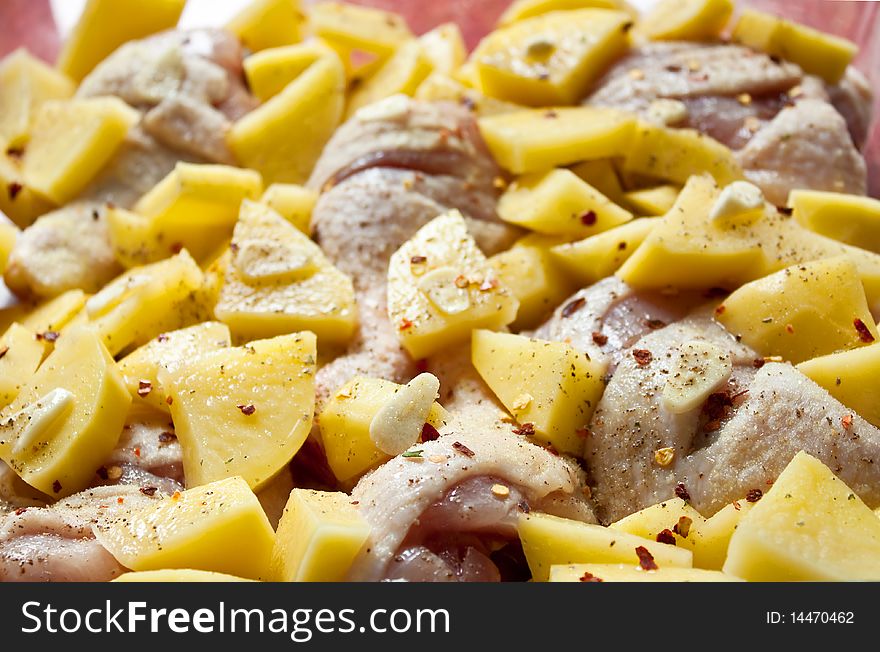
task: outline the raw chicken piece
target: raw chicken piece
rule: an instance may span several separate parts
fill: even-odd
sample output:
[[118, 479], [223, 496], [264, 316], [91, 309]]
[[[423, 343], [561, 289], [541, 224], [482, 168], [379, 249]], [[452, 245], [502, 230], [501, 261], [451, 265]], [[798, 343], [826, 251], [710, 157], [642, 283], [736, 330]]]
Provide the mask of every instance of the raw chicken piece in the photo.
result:
[[74, 495], [49, 507], [19, 509], [0, 518], [0, 581], [108, 581], [124, 572], [124, 568], [94, 538], [92, 527], [122, 514], [127, 510], [161, 498], [158, 494], [151, 498], [135, 486], [95, 487]]
[[489, 555], [497, 545], [516, 539], [515, 525], [518, 512], [536, 510], [595, 523], [592, 509], [584, 493], [584, 474], [575, 464], [512, 434], [478, 432], [472, 428], [466, 434], [449, 432], [436, 440], [419, 445], [421, 459], [397, 457], [361, 479], [351, 495], [373, 530], [351, 572], [351, 580], [404, 579], [414, 581], [437, 581], [498, 580], [501, 574]]

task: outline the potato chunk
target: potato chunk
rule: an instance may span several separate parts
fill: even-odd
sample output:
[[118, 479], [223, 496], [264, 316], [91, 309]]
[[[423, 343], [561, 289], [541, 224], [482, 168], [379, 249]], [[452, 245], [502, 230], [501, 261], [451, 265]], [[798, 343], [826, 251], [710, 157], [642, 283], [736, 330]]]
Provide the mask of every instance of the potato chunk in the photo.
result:
[[203, 354], [231, 346], [231, 336], [227, 325], [216, 322], [204, 322], [190, 327], [161, 334], [126, 356], [119, 362], [119, 366], [131, 395], [135, 401], [149, 404], [166, 413], [170, 412], [166, 390], [159, 380], [160, 369], [172, 372]]
[[5, 219], [0, 218], [0, 275], [5, 270], [9, 256], [14, 247], [21, 230], [13, 223]]
[[266, 189], [259, 201], [268, 206], [287, 220], [303, 233], [307, 235], [311, 234], [311, 215], [318, 198], [317, 192], [295, 184], [273, 184]]
[[518, 522], [518, 532], [527, 561], [535, 581], [547, 581], [553, 565], [589, 563], [615, 563], [640, 564], [638, 549], [643, 548], [652, 558], [660, 569], [667, 567], [690, 568], [692, 564], [692, 554], [690, 550], [668, 545], [609, 528], [539, 513], [532, 513], [526, 516], [521, 516]]
[[336, 53], [320, 42], [311, 42], [272, 48], [250, 55], [243, 60], [243, 67], [250, 90], [261, 102], [265, 102], [278, 94], [291, 82], [315, 62], [325, 56], [335, 57]]
[[584, 237], [607, 230], [631, 220], [633, 216], [630, 212], [617, 205], [568, 169], [556, 169], [549, 172], [525, 175], [510, 185], [498, 203], [498, 215], [506, 221], [544, 234]]
[[0, 390], [0, 408], [4, 408], [14, 401], [18, 395], [24, 383], [35, 373], [43, 358], [46, 348], [45, 341], [37, 338], [34, 332], [17, 323], [13, 323], [0, 338]]
[[317, 245], [282, 217], [264, 205], [248, 201], [242, 204], [241, 214], [233, 235], [231, 260], [225, 271], [224, 279], [214, 311], [217, 318], [229, 326], [234, 336], [240, 339], [272, 336], [302, 330], [312, 330], [322, 341], [343, 343], [349, 339], [355, 329], [357, 313], [351, 280], [331, 264]]
[[18, 49], [0, 61], [0, 144], [4, 150], [13, 149], [24, 146], [30, 136], [32, 119], [37, 108], [48, 100], [66, 99], [72, 95], [75, 89], [74, 83], [67, 77], [31, 55], [25, 49]]
[[141, 267], [135, 267], [113, 280], [86, 302], [86, 311], [90, 322], [103, 339], [111, 354], [116, 355], [131, 346], [140, 346], [161, 333], [188, 325], [199, 320], [193, 295], [203, 284], [203, 273], [187, 251], [183, 250], [179, 254], [162, 261]]
[[372, 54], [382, 60], [390, 56], [400, 44], [412, 39], [413, 35], [403, 18], [397, 14], [369, 7], [363, 7], [341, 2], [322, 2], [312, 7], [310, 14], [311, 26], [314, 33], [335, 47], [349, 52], [358, 51]]
[[504, 405], [524, 428], [531, 423], [531, 430], [536, 438], [551, 445], [561, 452], [577, 454], [582, 453], [586, 426], [604, 390], [605, 364], [593, 361], [585, 354], [564, 343], [531, 339], [524, 336], [478, 330], [473, 333], [472, 348], [472, 363], [480, 375]]
[[15, 157], [8, 154], [5, 148], [0, 148], [0, 211], [19, 227], [24, 228], [30, 225], [40, 216], [52, 210], [56, 205], [40, 193], [27, 185], [22, 169], [22, 161]]
[[204, 165], [178, 162], [173, 170], [137, 202], [132, 212], [116, 208], [108, 209], [107, 217], [111, 241], [117, 259], [128, 268], [158, 261], [186, 248], [196, 260], [203, 261], [216, 251], [220, 244], [230, 237], [243, 199], [257, 199], [262, 191], [262, 181], [258, 172], [222, 165]]
[[528, 106], [545, 106], [575, 104], [584, 97], [590, 86], [604, 71], [609, 64], [624, 53], [628, 47], [628, 31], [632, 26], [632, 18], [626, 13], [601, 9], [583, 9], [561, 12], [552, 12], [519, 21], [490, 33], [476, 48], [474, 59], [483, 91], [491, 96]]
[[183, 454], [183, 464], [188, 486], [197, 486], [240, 474], [252, 488], [259, 488], [287, 464], [302, 445], [312, 426], [315, 399], [314, 380], [317, 341], [312, 333], [304, 332], [251, 342], [243, 347], [221, 349], [186, 362], [173, 371], [160, 370], [159, 380], [171, 402], [170, 409]]
[[728, 297], [716, 310], [716, 319], [741, 341], [765, 356], [779, 356], [795, 364], [814, 357], [860, 346], [876, 340], [878, 333], [870, 312], [856, 265], [846, 255], [793, 266], [744, 285]]
[[344, 581], [351, 565], [370, 533], [370, 527], [360, 515], [350, 496], [341, 492], [327, 492], [293, 488], [278, 526], [269, 574], [271, 581], [302, 582], [337, 582]]
[[741, 14], [732, 32], [733, 41], [767, 53], [796, 63], [807, 73], [821, 77], [829, 84], [836, 84], [843, 76], [847, 67], [858, 51], [857, 46], [851, 41], [796, 23], [762, 12], [746, 9]]
[[514, 0], [504, 12], [498, 22], [499, 26], [506, 26], [518, 21], [554, 11], [563, 11], [590, 8], [614, 9], [624, 11], [632, 11], [625, 2], [618, 0]]
[[171, 582], [244, 582], [253, 581], [247, 579], [223, 573], [190, 569], [164, 569], [162, 570], [154, 570], [124, 573], [112, 581], [120, 583]]
[[57, 204], [63, 204], [75, 198], [110, 159], [125, 138], [130, 128], [138, 122], [140, 114], [119, 99], [111, 97], [47, 101], [40, 106], [35, 115], [31, 138], [26, 149], [22, 170], [26, 185]]
[[487, 97], [478, 91], [464, 84], [450, 76], [434, 72], [421, 83], [414, 96], [417, 99], [425, 101], [447, 101], [456, 103], [469, 108], [476, 116], [485, 116], [523, 110], [518, 105]]
[[654, 570], [646, 571], [639, 566], [630, 564], [573, 564], [569, 565], [555, 565], [551, 567], [549, 582], [738, 582], [742, 580], [718, 571], [706, 570], [698, 568], [685, 568], [665, 567]]
[[242, 478], [232, 477], [182, 492], [132, 511], [123, 518], [119, 518], [95, 528], [97, 539], [122, 565], [135, 571], [186, 569], [217, 572], [252, 579], [266, 579], [275, 534], [257, 498]]
[[300, 0], [252, 0], [225, 26], [228, 30], [237, 35], [245, 47], [254, 52], [299, 42], [302, 38], [307, 18], [301, 7]]
[[729, 504], [711, 517], [696, 525], [695, 538], [695, 544], [693, 548], [693, 558], [694, 566], [701, 568], [715, 570], [721, 570], [725, 561], [730, 540], [742, 519], [755, 503], [742, 499]]
[[788, 206], [793, 209], [794, 219], [804, 227], [821, 235], [880, 254], [880, 200], [868, 197], [838, 193], [799, 189], [790, 191]]
[[643, 509], [613, 523], [608, 527], [624, 532], [659, 542], [663, 533], [674, 541], [674, 545], [694, 550], [697, 539], [696, 531], [705, 520], [696, 510], [683, 500], [679, 498], [673, 498]]
[[[369, 470], [391, 459], [392, 455], [380, 450], [370, 435], [370, 428], [377, 414], [403, 386], [383, 379], [363, 377], [357, 377], [335, 392], [323, 409], [318, 419], [322, 442], [329, 466], [338, 480], [342, 483], [354, 481]], [[442, 426], [446, 418], [446, 411], [435, 401], [423, 421], [436, 429]], [[411, 443], [416, 443], [422, 427], [414, 435]]]
[[96, 333], [84, 326], [64, 334], [56, 343], [55, 349], [40, 367], [23, 385], [15, 400], [0, 413], [0, 456], [25, 482], [51, 496], [63, 497], [84, 489], [116, 444], [122, 429], [131, 399], [115, 363]]
[[40, 304], [21, 318], [21, 324], [33, 332], [45, 338], [46, 333], [52, 332], [59, 333], [74, 322], [84, 307], [88, 297], [82, 290], [70, 290], [52, 299], [49, 299]]
[[412, 40], [401, 45], [393, 55], [370, 77], [358, 85], [350, 95], [346, 113], [349, 118], [361, 108], [393, 95], [400, 94], [413, 96], [420, 85], [432, 71], [431, 62], [424, 53], [421, 44], [418, 40]]
[[463, 217], [458, 211], [451, 211], [436, 218], [423, 227], [391, 256], [388, 277], [388, 315], [404, 347], [415, 358], [423, 358], [446, 347], [467, 340], [473, 328], [501, 328], [514, 320], [518, 305], [510, 290], [501, 285], [495, 272], [470, 235]]
[[657, 219], [641, 218], [627, 223], [609, 230], [576, 242], [559, 244], [551, 249], [552, 254], [567, 274], [583, 287], [596, 282], [616, 272], [644, 241], [658, 223]]
[[640, 21], [637, 28], [638, 33], [654, 40], [674, 40], [694, 41], [711, 40], [717, 38], [729, 21], [734, 9], [734, 0], [662, 0], [655, 4]]
[[98, 64], [124, 43], [175, 27], [184, 8], [186, 0], [133, 0], [121, 3], [116, 0], [89, 0], [71, 35], [65, 41], [57, 62], [58, 69], [76, 81], [80, 81]]
[[236, 122], [232, 127], [227, 137], [228, 144], [241, 164], [260, 172], [267, 183], [283, 182], [300, 183], [306, 181], [325, 144], [337, 126], [343, 114], [345, 95], [345, 79], [343, 67], [337, 58], [327, 56], [316, 61], [274, 97]]
[[430, 63], [432, 70], [444, 75], [453, 75], [460, 66], [464, 63], [467, 56], [467, 48], [460, 28], [456, 23], [451, 22], [440, 25], [419, 37], [419, 41], [422, 51]]
[[588, 184], [616, 203], [622, 205], [624, 194], [620, 179], [611, 160], [607, 159], [595, 159], [581, 162], [571, 167], [571, 171]]
[[645, 189], [632, 191], [624, 193], [624, 201], [640, 215], [645, 216], [661, 216], [668, 212], [674, 204], [681, 189], [677, 186], [668, 184]]
[[870, 345], [818, 357], [799, 363], [798, 369], [829, 392], [836, 399], [876, 426], [880, 427], [880, 403], [877, 398], [880, 363], [880, 343], [875, 342]]
[[880, 579], [880, 519], [838, 478], [820, 461], [804, 452], [799, 452], [770, 489], [740, 522], [730, 541], [724, 572], [752, 581], [836, 581]]
[[514, 174], [545, 171], [550, 168], [576, 163], [587, 155], [592, 159], [601, 159], [624, 155], [629, 147], [636, 121], [631, 114], [611, 109], [591, 107], [568, 108], [525, 110], [483, 117], [479, 121], [479, 128], [491, 152], [500, 165]]

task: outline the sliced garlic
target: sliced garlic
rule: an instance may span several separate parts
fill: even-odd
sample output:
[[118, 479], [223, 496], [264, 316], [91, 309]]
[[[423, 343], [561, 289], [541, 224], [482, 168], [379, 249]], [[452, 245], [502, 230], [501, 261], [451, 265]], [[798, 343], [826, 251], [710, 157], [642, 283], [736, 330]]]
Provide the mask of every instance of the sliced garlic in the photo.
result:
[[687, 106], [681, 101], [672, 99], [660, 98], [650, 103], [646, 117], [651, 121], [667, 126], [681, 123], [688, 118], [688, 113]]
[[422, 373], [400, 388], [382, 406], [373, 417], [369, 429], [370, 438], [379, 450], [389, 455], [399, 455], [417, 442], [439, 391], [440, 381], [430, 373]]
[[147, 285], [151, 280], [151, 275], [142, 273], [132, 275], [124, 282], [110, 283], [99, 292], [88, 299], [85, 305], [87, 315], [91, 319], [95, 319], [108, 313], [122, 303], [134, 289]]
[[727, 382], [732, 372], [732, 363], [728, 353], [708, 342], [697, 340], [686, 342], [680, 349], [678, 359], [669, 374], [662, 395], [664, 407], [674, 414], [686, 413], [701, 406], [709, 396]]
[[455, 282], [461, 277], [460, 273], [448, 266], [443, 266], [435, 269], [425, 274], [419, 279], [418, 287], [439, 310], [449, 315], [459, 314], [466, 311], [470, 306], [470, 297], [467, 283], [462, 287], [460, 282]]
[[763, 208], [765, 200], [762, 191], [757, 186], [745, 181], [735, 181], [724, 188], [712, 207], [709, 216], [711, 221], [723, 220], [748, 214]]
[[256, 239], [246, 241], [236, 251], [234, 263], [246, 281], [264, 281], [301, 279], [310, 276], [316, 269], [312, 258], [307, 252], [288, 246], [284, 243], [268, 239]]
[[29, 404], [18, 412], [8, 417], [3, 426], [17, 429], [19, 434], [15, 444], [12, 449], [12, 454], [17, 456], [44, 440], [62, 418], [66, 417], [74, 403], [74, 395], [66, 389], [58, 388], [51, 391], [41, 398]]

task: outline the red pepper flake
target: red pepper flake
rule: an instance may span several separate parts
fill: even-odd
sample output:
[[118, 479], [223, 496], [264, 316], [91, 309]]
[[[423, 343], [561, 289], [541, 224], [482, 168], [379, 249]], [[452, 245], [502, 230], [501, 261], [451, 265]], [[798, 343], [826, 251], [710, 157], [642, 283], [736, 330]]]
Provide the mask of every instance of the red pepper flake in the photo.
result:
[[672, 530], [668, 529], [664, 529], [656, 535], [656, 541], [660, 543], [672, 545], [676, 545], [676, 540]]
[[584, 574], [578, 578], [580, 582], [590, 582], [595, 583], [601, 582], [605, 581], [589, 572], [584, 572]]
[[152, 386], [151, 382], [144, 380], [140, 380], [138, 383], [137, 395], [141, 397], [145, 397], [150, 394], [152, 390]]
[[643, 546], [638, 546], [635, 551], [639, 559], [639, 565], [644, 571], [659, 570], [652, 554]]
[[15, 200], [16, 198], [23, 189], [23, 187], [20, 183], [16, 182], [9, 183], [7, 188], [8, 194], [10, 200]]
[[25, 507], [21, 507], [23, 508], [16, 509], [14, 513], [15, 513], [16, 516], [19, 516], [23, 514], [27, 511], [27, 508]]
[[653, 357], [651, 352], [645, 349], [634, 349], [632, 354], [636, 361], [638, 365], [643, 366], [647, 366], [652, 361]]
[[245, 405], [238, 405], [237, 407], [245, 416], [249, 416], [255, 413], [256, 409], [253, 404], [249, 404]]
[[170, 250], [173, 254], [178, 254], [183, 248], [183, 244], [179, 242], [176, 242], [171, 245]]
[[684, 538], [687, 538], [691, 527], [694, 521], [689, 517], [685, 516], [681, 516], [678, 521], [673, 528], [673, 532]]
[[575, 433], [577, 437], [582, 439], [586, 439], [592, 436], [592, 432], [586, 427], [582, 427], [577, 429], [576, 429]]
[[117, 503], [121, 505], [122, 504], [124, 504], [124, 498], [122, 497], [118, 497], [117, 499]]
[[36, 339], [39, 341], [45, 341], [51, 343], [55, 343], [60, 336], [59, 332], [48, 330], [41, 333], [36, 333]]
[[852, 427], [853, 421], [853, 416], [850, 414], [842, 416], [841, 423], [844, 429], [848, 430]]
[[690, 495], [688, 491], [683, 483], [678, 483], [674, 490], [675, 495], [679, 498], [684, 501], [690, 501]]
[[862, 320], [856, 317], [853, 322], [855, 328], [858, 333], [859, 337], [862, 342], [869, 343], [874, 341], [875, 339], [871, 332]]
[[666, 326], [666, 323], [664, 321], [657, 319], [647, 319], [645, 322], [646, 327], [652, 330], [657, 330], [662, 328]]
[[589, 210], [580, 215], [580, 220], [583, 225], [588, 226], [592, 226], [596, 224], [597, 220], [597, 215], [594, 210]]
[[421, 439], [422, 442], [432, 441], [438, 439], [440, 435], [435, 427], [429, 423], [425, 423], [422, 428]]
[[513, 433], [518, 435], [527, 436], [534, 436], [535, 432], [535, 428], [533, 423], [527, 422], [513, 429]]
[[173, 404], [173, 397], [171, 396], [167, 396], [166, 399], [166, 404], [170, 406], [171, 405]]
[[140, 447], [135, 447], [133, 450], [134, 456], [140, 458], [141, 454], [141, 450]]
[[561, 312], [561, 316], [564, 318], [570, 317], [579, 310], [585, 305], [586, 301], [583, 297], [578, 297], [580, 298], [575, 299], [564, 306]]
[[479, 291], [489, 291], [498, 287], [499, 283], [498, 279], [494, 278], [490, 278], [492, 279], [487, 279], [482, 282], [479, 287]]
[[777, 206], [776, 209], [779, 214], [786, 216], [791, 216], [793, 213], [793, 207]]
[[758, 358], [754, 360], [753, 359], [752, 365], [755, 369], [759, 369], [763, 367], [766, 361], [762, 358]]
[[549, 119], [554, 119], [558, 117], [558, 113], [557, 112], [552, 110], [549, 110], [544, 113], [544, 118]]
[[793, 325], [789, 324], [786, 324], [785, 329], [788, 334], [794, 334], [794, 329]]
[[755, 503], [759, 501], [762, 497], [763, 493], [761, 489], [756, 488], [748, 491], [746, 495], [746, 501], [750, 503]]
[[6, 149], [6, 155], [14, 159], [21, 159], [24, 154], [24, 148], [20, 147], [10, 147]]
[[740, 501], [733, 501], [733, 503], [732, 504], [736, 512], [741, 510], [741, 506], [739, 502]]
[[458, 452], [466, 456], [471, 458], [475, 456], [475, 453], [469, 448], [465, 445], [457, 441], [452, 444], [452, 448]]
[[3, 346], [0, 350], [0, 359], [1, 359], [7, 354], [9, 350], [9, 346]]
[[157, 487], [153, 486], [148, 486], [146, 487], [142, 487], [139, 489], [141, 493], [147, 496], [154, 496], [158, 489]]
[[177, 440], [177, 436], [172, 432], [168, 431], [164, 431], [158, 435], [158, 440], [162, 445], [169, 444]]
[[168, 335], [169, 334], [163, 333], [157, 336], [158, 341], [163, 343], [168, 341], [170, 339]]
[[608, 341], [608, 337], [600, 332], [592, 332], [592, 339], [595, 344], [599, 346], [604, 346]]
[[52, 488], [54, 493], [58, 493], [61, 491], [62, 487], [61, 483], [57, 480], [55, 480], [52, 485]]
[[399, 328], [399, 330], [403, 331], [412, 328], [414, 324], [411, 320], [405, 318], [400, 321]]
[[716, 316], [720, 316], [721, 315], [725, 312], [726, 308], [725, 304], [721, 304], [716, 307], [714, 312]]
[[423, 264], [427, 262], [427, 256], [417, 255], [416, 256], [412, 256], [410, 260], [410, 263], [414, 265]]

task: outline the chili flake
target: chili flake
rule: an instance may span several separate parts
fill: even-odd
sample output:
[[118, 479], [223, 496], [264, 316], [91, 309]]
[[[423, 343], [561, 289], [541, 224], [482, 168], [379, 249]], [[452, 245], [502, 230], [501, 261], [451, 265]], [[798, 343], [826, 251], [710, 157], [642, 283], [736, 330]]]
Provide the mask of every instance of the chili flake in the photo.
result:
[[762, 358], [758, 358], [754, 360], [753, 359], [752, 365], [755, 369], [759, 369], [764, 366], [765, 362], [766, 361]]
[[146, 487], [142, 487], [139, 489], [141, 493], [147, 496], [153, 496], [157, 492], [158, 488], [154, 486], [148, 486]]
[[778, 213], [779, 213], [786, 216], [791, 216], [793, 213], [793, 208], [789, 207], [779, 206], [776, 207]]
[[659, 568], [655, 562], [652, 554], [643, 546], [638, 546], [635, 551], [639, 559], [639, 566], [645, 571], [657, 570]]
[[564, 318], [570, 317], [579, 310], [585, 305], [586, 301], [583, 297], [578, 297], [580, 298], [575, 299], [564, 306], [561, 312], [561, 316]]
[[875, 339], [871, 332], [862, 320], [856, 317], [853, 322], [855, 328], [858, 333], [859, 338], [862, 342], [869, 343], [874, 341]]
[[582, 427], [575, 430], [575, 433], [577, 437], [582, 439], [586, 439], [592, 436], [592, 432], [586, 427]]
[[475, 455], [474, 451], [473, 451], [465, 445], [457, 441], [452, 444], [453, 449], [467, 457], [474, 457]]
[[54, 493], [58, 493], [61, 491], [62, 487], [61, 483], [57, 480], [55, 480], [52, 485], [52, 488]]
[[659, 319], [646, 319], [645, 323], [646, 327], [652, 330], [656, 330], [662, 328], [666, 326], [665, 322]]
[[23, 189], [22, 183], [14, 182], [9, 183], [7, 188], [8, 194], [10, 200], [15, 200], [16, 198]]
[[522, 423], [519, 427], [513, 429], [513, 433], [518, 435], [527, 436], [534, 436], [535, 432], [534, 424], [530, 422]]
[[525, 500], [521, 500], [517, 505], [518, 509], [522, 512], [526, 514], [530, 513], [530, 507], [527, 501]]
[[651, 362], [653, 358], [652, 354], [649, 350], [643, 349], [634, 349], [632, 354], [636, 361], [639, 366], [647, 366]]
[[0, 359], [1, 359], [7, 354], [9, 350], [9, 346], [3, 346], [0, 350]]
[[589, 572], [585, 572], [579, 579], [580, 582], [591, 582], [593, 583], [601, 582], [605, 581]]
[[36, 339], [39, 341], [45, 341], [51, 343], [55, 343], [61, 334], [55, 331], [48, 330], [41, 333], [36, 333]]
[[750, 503], [754, 503], [759, 501], [762, 498], [763, 494], [762, 490], [756, 488], [748, 491], [746, 495], [746, 501]]
[[676, 496], [684, 501], [690, 501], [690, 495], [683, 483], [678, 483], [675, 488], [674, 492]]
[[608, 341], [608, 337], [600, 332], [592, 332], [592, 339], [595, 344], [599, 346], [604, 346]]
[[422, 442], [432, 441], [438, 439], [440, 435], [436, 428], [432, 425], [428, 423], [425, 423], [422, 428], [421, 437]]
[[249, 416], [255, 413], [256, 409], [253, 404], [249, 404], [245, 405], [238, 405], [237, 407], [245, 416]]
[[414, 324], [411, 320], [405, 318], [403, 319], [402, 319], [399, 326], [399, 330], [403, 331], [412, 328]]
[[138, 383], [137, 395], [141, 397], [145, 397], [150, 394], [152, 390], [152, 386], [151, 382], [144, 380], [140, 380]]
[[597, 215], [594, 210], [589, 210], [580, 215], [580, 220], [583, 225], [587, 226], [591, 226], [596, 224], [597, 220]]
[[851, 428], [853, 423], [853, 417], [850, 413], [842, 417], [841, 422], [843, 428], [847, 430]]
[[656, 542], [671, 545], [676, 545], [676, 540], [672, 530], [667, 528], [663, 530], [656, 535]]

